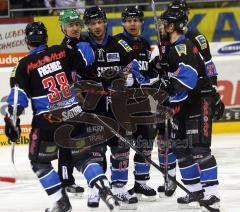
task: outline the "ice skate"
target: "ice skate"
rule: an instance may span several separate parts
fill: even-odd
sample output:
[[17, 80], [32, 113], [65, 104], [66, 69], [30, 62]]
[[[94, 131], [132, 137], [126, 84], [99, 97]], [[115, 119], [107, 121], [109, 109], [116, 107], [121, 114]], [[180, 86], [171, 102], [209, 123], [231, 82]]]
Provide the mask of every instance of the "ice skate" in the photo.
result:
[[137, 198], [134, 194], [130, 194], [123, 185], [119, 185], [117, 184], [112, 186], [112, 191], [115, 196], [118, 200], [120, 205], [119, 210], [136, 210], [137, 208], [138, 199]]
[[74, 184], [71, 185], [67, 186], [66, 186], [65, 190], [68, 192], [69, 196], [77, 197], [81, 197], [83, 196], [84, 188], [78, 185]]
[[135, 182], [134, 187], [128, 192], [130, 193], [132, 193], [130, 194], [135, 193], [139, 201], [142, 201], [151, 202], [156, 200], [156, 191], [145, 183], [143, 184], [141, 184], [137, 182]]
[[49, 208], [46, 209], [45, 212], [71, 212], [72, 210], [71, 203], [70, 205], [69, 199], [64, 189], [62, 191], [62, 197], [55, 203], [51, 209]]
[[119, 206], [119, 204], [118, 200], [113, 194], [110, 188], [110, 186], [109, 181], [105, 178], [101, 178], [94, 183], [96, 184], [94, 184], [99, 191], [99, 195], [100, 197], [105, 203], [109, 209], [109, 210], [113, 210], [114, 208]]
[[214, 195], [207, 195], [209, 196], [204, 196], [204, 197], [200, 202], [201, 207], [204, 212], [210, 211], [203, 206], [204, 205], [206, 205], [214, 209], [216, 209], [220, 210], [220, 198]]
[[91, 208], [95, 208], [99, 207], [100, 196], [99, 195], [99, 190], [95, 187], [91, 188], [89, 188], [88, 201], [87, 205], [89, 205], [87, 206]]
[[176, 190], [177, 186], [175, 182], [169, 179], [168, 178], [168, 182], [167, 189], [165, 189], [165, 184], [162, 185], [158, 187], [157, 191], [158, 191], [160, 199], [161, 198], [169, 197], [173, 196]]
[[204, 190], [199, 190], [201, 191], [192, 192], [192, 195], [187, 194], [186, 196], [177, 198], [177, 201], [179, 208], [184, 209], [196, 209], [200, 208], [199, 200], [202, 200], [204, 196], [203, 191]]

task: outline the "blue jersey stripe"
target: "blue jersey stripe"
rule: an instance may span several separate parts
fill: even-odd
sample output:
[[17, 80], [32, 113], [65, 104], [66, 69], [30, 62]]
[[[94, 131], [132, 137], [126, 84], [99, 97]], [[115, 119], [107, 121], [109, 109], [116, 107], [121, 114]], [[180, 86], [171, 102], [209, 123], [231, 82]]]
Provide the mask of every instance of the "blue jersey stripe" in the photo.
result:
[[93, 50], [90, 45], [90, 43], [86, 42], [81, 42], [77, 44], [78, 50], [81, 54], [85, 62], [86, 66], [92, 65], [93, 64], [95, 60], [95, 56]]

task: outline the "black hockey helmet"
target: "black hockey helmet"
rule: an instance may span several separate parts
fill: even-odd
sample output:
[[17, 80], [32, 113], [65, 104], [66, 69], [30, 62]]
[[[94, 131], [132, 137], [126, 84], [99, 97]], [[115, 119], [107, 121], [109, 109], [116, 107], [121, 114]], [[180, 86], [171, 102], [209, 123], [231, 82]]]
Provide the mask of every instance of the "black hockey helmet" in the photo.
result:
[[85, 11], [83, 16], [84, 24], [87, 25], [88, 25], [91, 20], [98, 19], [103, 19], [104, 22], [107, 22], [106, 14], [100, 7], [96, 6], [93, 7], [92, 7], [85, 9]]
[[189, 13], [189, 9], [188, 5], [185, 0], [172, 0], [172, 2], [168, 5], [168, 9], [174, 8], [178, 8], [186, 12], [187, 16]]
[[170, 8], [164, 12], [160, 17], [160, 21], [161, 21], [165, 24], [163, 25], [167, 25], [171, 23], [174, 23], [176, 31], [184, 31], [184, 27], [185, 28], [187, 23], [186, 20], [186, 13], [182, 10], [177, 10]]
[[142, 10], [137, 7], [139, 6], [130, 6], [126, 8], [122, 13], [122, 22], [126, 22], [126, 19], [129, 18], [139, 18], [142, 23], [144, 16], [144, 14]]
[[25, 29], [25, 40], [28, 45], [34, 46], [38, 46], [44, 44], [48, 43], [47, 42], [48, 35], [47, 34], [47, 30], [45, 26], [42, 22], [34, 22], [27, 24], [27, 25]]

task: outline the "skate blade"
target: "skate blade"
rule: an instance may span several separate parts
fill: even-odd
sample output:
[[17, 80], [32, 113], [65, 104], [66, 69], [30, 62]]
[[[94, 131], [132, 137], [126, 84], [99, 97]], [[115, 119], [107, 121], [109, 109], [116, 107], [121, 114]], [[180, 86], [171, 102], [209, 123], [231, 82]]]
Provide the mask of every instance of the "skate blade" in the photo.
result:
[[118, 208], [120, 210], [137, 210], [138, 206], [137, 208], [137, 203], [127, 204], [129, 203], [120, 202], [120, 204]]
[[77, 193], [67, 192], [68, 196], [71, 198], [77, 199], [82, 198], [83, 198], [83, 192], [81, 193]]
[[[208, 206], [214, 209], [218, 209], [222, 212], [222, 210], [220, 206], [220, 202], [215, 202], [217, 203], [213, 203], [215, 204]], [[210, 211], [203, 206], [201, 206], [202, 211], [204, 212], [208, 212]]]
[[175, 196], [175, 192], [170, 196], [168, 196], [164, 193], [166, 192], [157, 192], [159, 193], [159, 197], [162, 198], [171, 198]]
[[138, 198], [139, 201], [146, 202], [152, 202], [156, 201], [156, 195], [154, 196], [146, 196], [142, 194], [139, 194], [135, 193], [137, 198]]
[[178, 208], [181, 209], [201, 209], [199, 202], [192, 202], [188, 204], [178, 204]]

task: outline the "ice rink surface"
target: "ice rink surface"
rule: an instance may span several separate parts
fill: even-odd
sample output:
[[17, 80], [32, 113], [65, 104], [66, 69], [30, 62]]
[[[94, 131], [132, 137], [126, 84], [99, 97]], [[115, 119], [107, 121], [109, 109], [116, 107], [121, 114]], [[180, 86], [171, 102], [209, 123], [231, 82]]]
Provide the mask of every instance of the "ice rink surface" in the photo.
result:
[[[11, 147], [0, 147], [0, 154], [1, 158], [0, 169], [0, 176], [16, 176], [17, 180], [16, 184], [0, 184], [0, 212], [8, 212], [12, 211], [16, 212], [43, 212], [46, 208], [52, 205], [43, 189], [41, 188], [40, 184], [32, 172], [27, 158], [28, 150], [28, 146], [17, 146], [16, 149], [15, 158], [16, 170], [11, 163]], [[218, 163], [219, 170], [220, 192], [222, 212], [240, 212], [240, 134], [234, 135], [224, 135], [213, 135], [212, 149]], [[177, 197], [186, 194], [178, 188], [175, 196], [174, 197], [162, 199], [158, 198], [156, 202], [139, 202], [137, 211], [158, 212], [200, 212], [200, 209], [188, 210], [178, 209], [176, 202]], [[82, 175], [75, 171], [74, 175], [81, 186], [85, 187], [85, 191], [82, 198], [70, 198], [74, 212], [81, 211], [81, 212], [100, 211], [108, 211], [107, 207], [101, 202], [99, 208], [95, 209], [91, 209], [87, 207], [87, 185]], [[153, 167], [151, 169], [151, 178], [149, 182], [149, 185], [156, 189], [163, 181], [161, 173]], [[126, 187], [130, 189], [133, 184], [133, 164], [132, 162], [133, 152], [131, 152], [131, 157], [129, 171], [129, 182]], [[158, 163], [157, 156], [157, 149], [155, 145], [152, 159]], [[110, 176], [108, 170], [108, 176]], [[180, 181], [179, 176], [178, 179]]]

